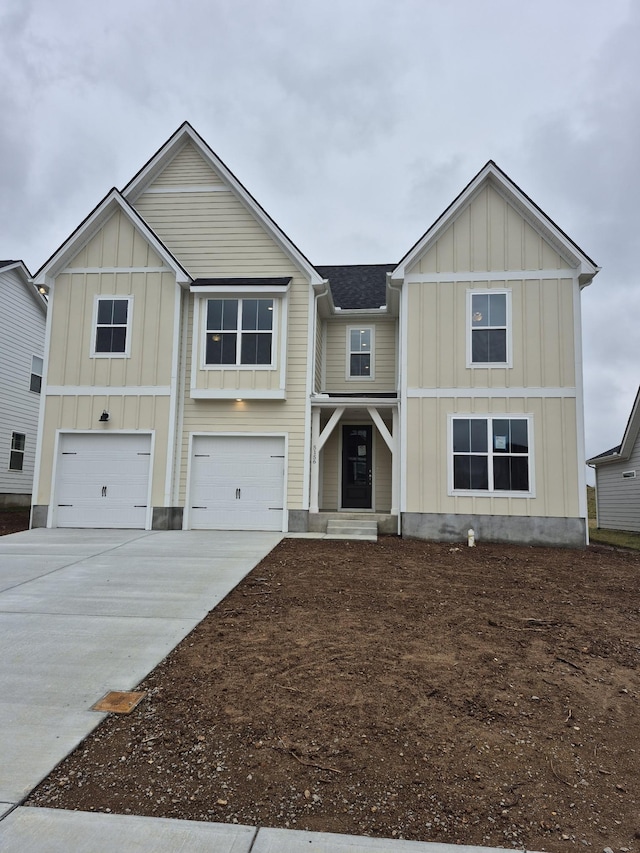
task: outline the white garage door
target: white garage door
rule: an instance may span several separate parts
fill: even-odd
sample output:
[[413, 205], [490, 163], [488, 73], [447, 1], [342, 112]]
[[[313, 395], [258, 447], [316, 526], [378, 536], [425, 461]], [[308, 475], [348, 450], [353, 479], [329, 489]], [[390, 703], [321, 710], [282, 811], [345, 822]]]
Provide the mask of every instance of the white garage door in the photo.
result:
[[284, 490], [284, 437], [247, 436], [239, 437], [215, 436], [195, 436], [192, 445], [190, 503], [190, 527], [194, 529], [282, 530]]
[[149, 495], [151, 436], [147, 434], [64, 434], [60, 437], [58, 463], [56, 477], [56, 527], [107, 528], [145, 528]]

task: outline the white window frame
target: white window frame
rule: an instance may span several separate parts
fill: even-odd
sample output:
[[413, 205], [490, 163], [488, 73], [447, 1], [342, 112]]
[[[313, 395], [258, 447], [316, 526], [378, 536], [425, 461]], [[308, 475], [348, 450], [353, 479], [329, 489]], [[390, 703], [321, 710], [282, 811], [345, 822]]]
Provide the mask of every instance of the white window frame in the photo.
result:
[[[375, 379], [375, 326], [362, 324], [353, 324], [346, 327], [346, 349], [345, 378], [349, 381], [363, 381], [367, 382]], [[351, 374], [351, 354], [361, 354], [361, 351], [356, 352], [351, 349], [351, 331], [368, 331], [370, 335], [370, 373], [367, 375], [355, 375]]]
[[[32, 355], [29, 388], [30, 392], [40, 395], [42, 391], [42, 384], [44, 372], [44, 361], [42, 356]], [[32, 387], [34, 376], [40, 380], [40, 386], [37, 390]], [[40, 371], [38, 372], [34, 363], [36, 359], [40, 362]]]
[[[133, 307], [133, 295], [107, 294], [99, 294], [94, 297], [93, 316], [92, 326], [91, 349], [90, 354], [92, 358], [129, 358], [131, 350], [131, 338]], [[127, 314], [127, 321], [125, 335], [125, 348], [124, 352], [97, 352], [95, 348], [98, 323], [97, 324], [99, 302], [107, 300], [128, 301]]]
[[[534, 473], [535, 472], [533, 415], [526, 413], [501, 413], [473, 414], [458, 412], [448, 414], [447, 434], [448, 472], [448, 496], [532, 498], [536, 497]], [[527, 420], [528, 455], [528, 467], [529, 491], [496, 490], [492, 488], [493, 484], [493, 459], [494, 453], [491, 440], [493, 432], [491, 423], [495, 420]], [[472, 419], [485, 421], [487, 425], [488, 484], [489, 488], [485, 490], [475, 489], [454, 489], [454, 480], [453, 420], [472, 420]], [[486, 455], [479, 453], [475, 455]]]
[[[200, 358], [201, 370], [232, 370], [237, 371], [272, 370], [276, 367], [277, 361], [280, 298], [268, 293], [256, 295], [243, 293], [244, 294], [207, 294], [201, 299], [202, 326]], [[242, 303], [246, 300], [261, 300], [271, 300], [273, 312], [271, 334], [271, 362], [262, 364], [245, 364], [238, 361], [241, 353], [241, 338], [243, 331], [251, 333], [251, 330], [242, 330]], [[234, 300], [238, 302], [237, 320], [235, 332], [237, 336], [235, 364], [209, 364], [206, 360], [206, 345], [208, 304], [208, 300]], [[234, 330], [227, 330], [230, 334]]]
[[[470, 288], [467, 292], [466, 317], [467, 340], [466, 353], [467, 368], [473, 369], [494, 368], [512, 368], [512, 291], [506, 288], [480, 289]], [[504, 294], [506, 298], [506, 362], [476, 362], [472, 360], [473, 312], [473, 296], [496, 295]], [[501, 327], [488, 327], [492, 328], [503, 328]]]
[[635, 479], [636, 477], [636, 470], [630, 470], [626, 471], [622, 471], [622, 478], [625, 479]]
[[[26, 434], [15, 431], [12, 430], [8, 465], [8, 471], [15, 473], [20, 473], [24, 471], [24, 461], [26, 449]], [[21, 460], [21, 467], [17, 468], [11, 466], [11, 459], [14, 454], [21, 454], [20, 458]], [[23, 437], [23, 445], [22, 449], [13, 446], [17, 436]]]

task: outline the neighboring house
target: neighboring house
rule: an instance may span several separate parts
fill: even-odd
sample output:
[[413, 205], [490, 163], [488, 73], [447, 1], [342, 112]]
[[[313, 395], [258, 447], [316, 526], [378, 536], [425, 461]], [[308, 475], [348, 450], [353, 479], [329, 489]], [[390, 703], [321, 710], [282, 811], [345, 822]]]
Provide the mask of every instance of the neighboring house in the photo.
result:
[[42, 375], [47, 303], [44, 297], [33, 285], [31, 275], [22, 261], [0, 260], [0, 407], [0, 506], [29, 506], [31, 502]]
[[589, 459], [587, 463], [595, 469], [596, 479], [596, 497], [597, 527], [610, 529], [640, 532], [640, 390], [639, 388], [628, 420], [621, 444]]
[[492, 161], [487, 164], [398, 264], [314, 267], [186, 122], [122, 190], [112, 190], [36, 275], [36, 282], [51, 288], [47, 378], [33, 524], [50, 526], [323, 530], [331, 513], [350, 511], [373, 514], [382, 530], [426, 538], [462, 540], [471, 525], [481, 539], [584, 545], [586, 528], [581, 359], [580, 292], [599, 269]]

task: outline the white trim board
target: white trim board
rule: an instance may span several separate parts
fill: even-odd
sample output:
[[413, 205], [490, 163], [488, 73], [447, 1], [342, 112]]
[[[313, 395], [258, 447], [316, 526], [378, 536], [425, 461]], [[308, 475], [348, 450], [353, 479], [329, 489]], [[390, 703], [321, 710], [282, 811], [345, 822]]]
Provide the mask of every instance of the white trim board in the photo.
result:
[[486, 398], [490, 399], [497, 398], [577, 398], [577, 392], [575, 387], [559, 388], [530, 387], [490, 388], [470, 388], [457, 387], [453, 388], [424, 389], [420, 388], [407, 388], [407, 398]]
[[65, 385], [63, 386], [47, 386], [45, 392], [45, 396], [106, 396], [110, 397], [129, 396], [170, 396], [171, 392], [171, 386], [79, 386]]
[[569, 279], [573, 281], [575, 274], [575, 269], [544, 269], [546, 270], [498, 271], [481, 271], [473, 272], [469, 271], [430, 273], [409, 273], [404, 278], [405, 283], [474, 282], [488, 282], [493, 281], [502, 283], [512, 281], [554, 279]]

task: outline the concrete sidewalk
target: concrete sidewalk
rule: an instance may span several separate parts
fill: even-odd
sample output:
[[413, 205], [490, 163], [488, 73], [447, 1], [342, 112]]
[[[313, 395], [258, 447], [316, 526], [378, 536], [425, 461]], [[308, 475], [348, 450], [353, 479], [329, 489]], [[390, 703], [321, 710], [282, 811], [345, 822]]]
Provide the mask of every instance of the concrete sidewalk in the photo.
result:
[[109, 690], [129, 690], [142, 680], [223, 597], [275, 546], [282, 536], [270, 533], [197, 531], [35, 530], [0, 538], [0, 803], [18, 804], [106, 715], [89, 710]]
[[435, 843], [372, 838], [323, 833], [177, 820], [159, 818], [98, 814], [23, 807], [15, 810], [0, 822], [0, 849], [5, 853], [100, 853], [104, 851], [122, 850], [126, 853], [174, 853], [179, 850], [183, 853], [492, 853], [502, 853], [494, 848], [481, 848]]

